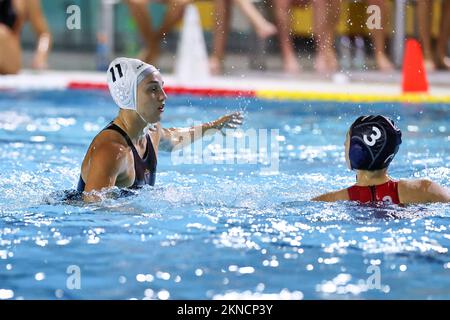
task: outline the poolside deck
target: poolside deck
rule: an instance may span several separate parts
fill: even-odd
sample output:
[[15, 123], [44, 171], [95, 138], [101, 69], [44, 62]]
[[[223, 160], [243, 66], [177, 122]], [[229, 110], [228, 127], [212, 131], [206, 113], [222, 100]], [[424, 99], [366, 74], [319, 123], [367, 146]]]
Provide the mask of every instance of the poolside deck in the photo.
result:
[[[430, 86], [429, 94], [402, 94], [401, 85], [401, 71], [397, 70], [391, 73], [387, 73], [375, 71], [343, 71], [330, 75], [322, 75], [312, 72], [307, 60], [304, 72], [296, 76], [289, 76], [279, 71], [280, 62], [278, 57], [270, 57], [267, 61], [267, 71], [257, 71], [249, 69], [247, 58], [238, 55], [227, 57], [225, 75], [201, 79], [193, 78], [187, 82], [179, 80], [176, 75], [163, 72], [169, 69], [171, 59], [165, 55], [161, 60], [161, 67], [166, 85], [169, 93], [207, 94], [215, 96], [226, 95], [224, 96], [242, 95], [273, 99], [348, 101], [363, 102], [416, 102], [425, 103], [429, 102], [450, 103], [450, 72], [434, 72], [427, 75]], [[56, 70], [40, 72], [25, 69], [21, 74], [12, 76], [0, 76], [0, 89], [40, 90], [73, 88], [86, 89], [106, 89], [106, 84], [104, 72], [70, 70], [80, 60], [80, 68], [89, 70], [93, 67], [89, 62], [93, 57], [76, 54], [69, 56], [65, 55], [65, 59], [57, 56], [50, 60], [50, 66]], [[64, 61], [70, 61], [65, 67]]]

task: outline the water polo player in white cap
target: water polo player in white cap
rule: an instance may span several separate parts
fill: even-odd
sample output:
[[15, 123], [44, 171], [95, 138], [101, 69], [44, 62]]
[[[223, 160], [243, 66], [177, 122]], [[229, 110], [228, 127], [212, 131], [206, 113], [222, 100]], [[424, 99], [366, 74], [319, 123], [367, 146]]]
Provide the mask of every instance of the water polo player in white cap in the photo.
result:
[[[163, 81], [160, 73], [155, 67], [136, 59], [118, 58], [111, 62], [107, 72], [109, 90], [115, 102], [120, 108], [118, 116], [101, 131], [93, 140], [83, 160], [77, 190], [83, 192], [83, 201], [96, 201], [100, 199], [96, 191], [115, 186], [121, 188], [138, 188], [144, 185], [154, 185], [156, 171], [158, 150], [172, 151], [174, 147], [180, 147], [190, 144], [197, 138], [201, 138], [210, 129], [221, 130], [227, 128], [235, 128], [243, 123], [243, 115], [239, 112], [231, 113], [211, 122], [195, 127], [179, 129], [163, 129], [160, 124], [161, 116], [164, 111], [167, 96], [163, 89]], [[197, 132], [202, 134], [193, 134]]]

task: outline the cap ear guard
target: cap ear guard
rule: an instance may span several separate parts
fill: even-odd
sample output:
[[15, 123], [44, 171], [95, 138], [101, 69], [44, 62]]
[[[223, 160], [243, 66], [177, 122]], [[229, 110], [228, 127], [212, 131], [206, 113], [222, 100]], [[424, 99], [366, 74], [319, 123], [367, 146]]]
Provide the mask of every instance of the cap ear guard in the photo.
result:
[[352, 137], [350, 142], [349, 153], [350, 165], [352, 170], [354, 169], [358, 169], [368, 167], [370, 164], [371, 155], [366, 146], [360, 140], [360, 139]]

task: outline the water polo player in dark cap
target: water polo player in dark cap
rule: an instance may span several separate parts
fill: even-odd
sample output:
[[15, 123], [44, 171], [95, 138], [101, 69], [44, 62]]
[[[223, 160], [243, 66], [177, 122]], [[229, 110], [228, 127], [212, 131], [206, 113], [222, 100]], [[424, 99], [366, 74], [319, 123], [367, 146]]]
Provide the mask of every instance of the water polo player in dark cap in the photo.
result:
[[443, 202], [450, 202], [450, 195], [449, 191], [437, 184], [426, 179], [394, 181], [388, 175], [387, 170], [389, 165], [397, 153], [402, 142], [402, 134], [391, 119], [380, 115], [374, 116], [361, 116], [350, 126], [345, 143], [345, 153], [347, 165], [350, 169], [354, 169], [357, 173], [355, 185], [345, 189], [321, 195], [311, 200], [329, 202], [345, 200], [356, 201], [363, 203], [375, 203], [380, 202], [397, 204]]

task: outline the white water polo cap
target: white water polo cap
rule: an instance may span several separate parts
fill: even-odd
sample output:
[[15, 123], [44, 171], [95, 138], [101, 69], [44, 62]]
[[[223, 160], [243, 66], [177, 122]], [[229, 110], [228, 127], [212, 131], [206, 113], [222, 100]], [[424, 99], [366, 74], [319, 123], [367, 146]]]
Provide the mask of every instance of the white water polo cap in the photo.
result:
[[140, 82], [149, 75], [158, 71], [154, 66], [143, 62], [141, 60], [122, 57], [120, 57], [113, 60], [108, 67], [107, 76], [107, 81], [110, 93], [114, 101], [120, 108], [125, 109], [136, 110], [137, 106], [137, 88]]

